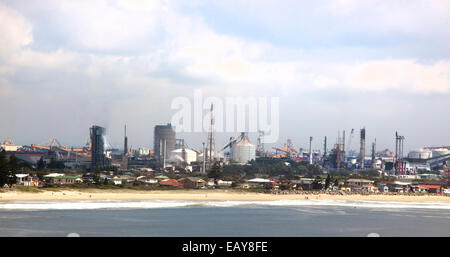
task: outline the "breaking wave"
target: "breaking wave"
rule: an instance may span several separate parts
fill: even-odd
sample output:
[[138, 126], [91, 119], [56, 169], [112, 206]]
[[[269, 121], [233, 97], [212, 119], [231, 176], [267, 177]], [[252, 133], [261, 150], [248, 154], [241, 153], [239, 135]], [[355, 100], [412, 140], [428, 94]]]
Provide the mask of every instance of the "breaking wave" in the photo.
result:
[[0, 203], [0, 210], [81, 210], [104, 209], [144, 209], [167, 208], [198, 207], [196, 206], [207, 207], [244, 207], [267, 206], [284, 206], [288, 207], [303, 206], [331, 206], [340, 207], [363, 208], [402, 209], [441, 209], [450, 210], [450, 202], [399, 202], [377, 201], [333, 200], [290, 200], [268, 201], [186, 201], [164, 200], [150, 200], [134, 201], [112, 200], [104, 200], [102, 201], [33, 201], [31, 202], [21, 201]]

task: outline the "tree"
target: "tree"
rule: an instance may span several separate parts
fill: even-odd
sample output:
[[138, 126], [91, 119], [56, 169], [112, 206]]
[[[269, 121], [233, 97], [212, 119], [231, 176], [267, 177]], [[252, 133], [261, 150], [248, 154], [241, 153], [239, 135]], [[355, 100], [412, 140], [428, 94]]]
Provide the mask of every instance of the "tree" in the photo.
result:
[[209, 172], [208, 173], [208, 177], [211, 178], [217, 179], [221, 178], [221, 167], [219, 163], [217, 162], [216, 161], [213, 165], [213, 166]]
[[0, 153], [0, 188], [4, 186], [8, 182], [9, 164], [7, 159], [5, 150], [2, 150]]
[[37, 163], [37, 169], [40, 170], [45, 168], [45, 163], [42, 156], [39, 161]]
[[325, 182], [325, 189], [324, 187], [325, 190], [328, 189], [329, 185], [330, 187], [330, 183], [331, 177], [330, 179], [330, 174], [328, 174], [326, 179]]
[[7, 184], [11, 187], [12, 185], [16, 183], [17, 179], [16, 175], [15, 175], [19, 168], [17, 157], [14, 154], [10, 156], [9, 161], [9, 166], [8, 179]]
[[321, 181], [323, 180], [318, 176], [316, 176], [316, 177], [312, 184], [312, 189], [315, 190], [321, 190], [322, 188]]

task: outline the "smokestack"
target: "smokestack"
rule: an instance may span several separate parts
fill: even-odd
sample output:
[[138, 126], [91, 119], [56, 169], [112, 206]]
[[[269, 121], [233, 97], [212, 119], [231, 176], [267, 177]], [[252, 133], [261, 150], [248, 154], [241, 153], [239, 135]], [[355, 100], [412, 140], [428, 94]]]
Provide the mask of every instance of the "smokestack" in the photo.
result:
[[126, 125], [125, 123], [124, 132], [124, 156], [127, 156], [128, 154], [128, 142], [126, 132]]
[[376, 157], [376, 140], [375, 138], [375, 142], [372, 143], [372, 168], [375, 169], [376, 167], [376, 159], [375, 161]]
[[364, 169], [365, 152], [365, 137], [366, 133], [365, 128], [364, 128], [360, 130], [360, 168]]
[[164, 140], [164, 146], [163, 161], [163, 168], [166, 168], [166, 154], [167, 150], [166, 152], [167, 142], [165, 138]]
[[309, 151], [309, 164], [312, 164], [312, 142], [313, 138], [314, 137], [310, 136]]
[[322, 155], [326, 156], [327, 150], [327, 138], [325, 135], [324, 140], [324, 154]]
[[343, 147], [342, 149], [345, 154], [345, 142], [346, 134], [344, 129], [343, 133], [343, 137], [342, 141]]

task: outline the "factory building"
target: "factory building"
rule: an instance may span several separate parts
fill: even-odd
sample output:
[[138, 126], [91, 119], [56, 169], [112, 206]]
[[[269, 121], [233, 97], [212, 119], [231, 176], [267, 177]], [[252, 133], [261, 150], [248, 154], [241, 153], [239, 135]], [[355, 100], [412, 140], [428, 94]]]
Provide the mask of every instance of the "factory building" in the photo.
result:
[[166, 161], [170, 158], [170, 154], [175, 148], [176, 138], [176, 134], [170, 123], [166, 125], [159, 125], [155, 126], [154, 131], [154, 155], [159, 164], [164, 166]]
[[196, 152], [193, 150], [186, 148], [184, 149], [176, 149], [172, 151], [171, 150], [170, 158], [170, 162], [186, 162], [188, 165], [192, 163], [197, 161], [197, 152]]
[[3, 149], [8, 152], [8, 151], [15, 152], [19, 150], [19, 149], [23, 147], [18, 145], [14, 145], [11, 143], [12, 142], [7, 140], [3, 142], [4, 143], [0, 145], [0, 148]]

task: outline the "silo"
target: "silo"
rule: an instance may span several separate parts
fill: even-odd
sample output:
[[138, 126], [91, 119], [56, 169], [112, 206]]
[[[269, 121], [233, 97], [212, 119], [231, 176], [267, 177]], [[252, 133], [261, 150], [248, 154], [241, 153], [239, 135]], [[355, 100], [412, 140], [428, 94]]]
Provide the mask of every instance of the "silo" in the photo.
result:
[[166, 125], [159, 125], [155, 126], [154, 133], [154, 153], [155, 157], [159, 162], [162, 166], [164, 163], [164, 157], [167, 161], [170, 156], [170, 154], [175, 148], [176, 134], [172, 127], [170, 123]]
[[96, 168], [101, 168], [105, 167], [105, 139], [106, 129], [100, 126], [95, 125], [90, 128], [91, 150], [91, 167]]
[[256, 153], [256, 149], [255, 145], [251, 144], [246, 133], [243, 133], [239, 142], [233, 144], [231, 150], [231, 154], [232, 160], [236, 162], [241, 164], [245, 164], [252, 160], [255, 160]]

